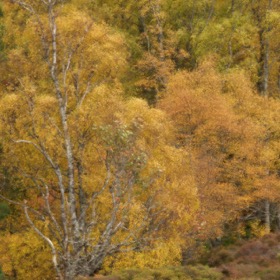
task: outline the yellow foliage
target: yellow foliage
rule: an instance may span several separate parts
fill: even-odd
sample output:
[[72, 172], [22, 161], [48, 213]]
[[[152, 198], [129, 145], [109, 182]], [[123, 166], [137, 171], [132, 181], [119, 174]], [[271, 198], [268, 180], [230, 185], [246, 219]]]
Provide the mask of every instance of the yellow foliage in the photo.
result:
[[[72, 103], [68, 114], [69, 126], [75, 158], [83, 163], [83, 190], [88, 197], [101, 188], [107, 171], [105, 163], [108, 152], [112, 155], [114, 161], [110, 162], [110, 170], [114, 177], [119, 164], [124, 160], [129, 160], [122, 174], [122, 179], [125, 187], [126, 181], [133, 172], [137, 175], [132, 191], [119, 198], [121, 202], [116, 217], [120, 220], [125, 217], [125, 230], [121, 230], [113, 236], [112, 242], [117, 244], [127, 239], [131, 244], [128, 249], [133, 249], [135, 240], [141, 240], [141, 235], [147, 230], [151, 241], [143, 247], [150, 248], [150, 256], [141, 264], [155, 267], [159, 265], [176, 264], [180, 261], [180, 248], [185, 241], [185, 233], [190, 227], [195, 213], [198, 207], [196, 186], [190, 164], [188, 154], [181, 149], [173, 147], [174, 135], [174, 130], [165, 113], [158, 109], [151, 109], [145, 101], [136, 98], [126, 99], [122, 98], [122, 90], [116, 81], [114, 91], [112, 85], [101, 85], [94, 88], [83, 103], [72, 111]], [[34, 92], [31, 85], [26, 82], [23, 94], [19, 93], [5, 95], [3, 101], [9, 106], [0, 105], [4, 110], [15, 112], [15, 121], [10, 124], [2, 119], [1, 124], [6, 135], [10, 140], [24, 139], [45, 147], [47, 151], [66, 173], [67, 167], [64, 150], [64, 140], [61, 136], [61, 125], [59, 121], [59, 114], [54, 95]], [[8, 165], [18, 166], [20, 171], [43, 179], [53, 193], [51, 197], [51, 206], [57, 218], [59, 214], [58, 185], [53, 170], [45, 160], [44, 156], [32, 145], [25, 143], [14, 143], [4, 142], [5, 153], [18, 156], [11, 161], [7, 160]], [[98, 240], [111, 214], [113, 205], [109, 186], [99, 196], [92, 207], [98, 214], [98, 222], [89, 235], [92, 240]], [[44, 202], [37, 188], [29, 188], [34, 185], [31, 179], [25, 177], [22, 187], [25, 191], [26, 197], [30, 199], [29, 205], [40, 211], [44, 211]], [[25, 248], [26, 270], [34, 269], [30, 263], [34, 255], [26, 253], [29, 248]], [[136, 263], [140, 264], [147, 252], [135, 253]], [[44, 249], [44, 257], [50, 259], [50, 252]], [[16, 266], [16, 271], [21, 274], [28, 273]], [[129, 256], [124, 258], [117, 267], [129, 260]], [[17, 239], [10, 244], [20, 244], [24, 242]], [[81, 154], [80, 143], [84, 144], [84, 149]], [[8, 124], [15, 130], [9, 131]], [[39, 250], [39, 243], [33, 245]], [[45, 271], [46, 267], [42, 267], [40, 273]], [[154, 231], [155, 225], [159, 225], [158, 229]], [[13, 106], [14, 102], [22, 106]], [[4, 268], [9, 273], [10, 269]]]
[[3, 237], [3, 234], [0, 239], [0, 263], [3, 271], [6, 275], [11, 277], [15, 277], [20, 280], [31, 280], [35, 279], [50, 280], [54, 278], [54, 273], [51, 261], [49, 256], [50, 252], [49, 249], [43, 241], [37, 235], [33, 230], [29, 230], [24, 232], [19, 233], [11, 234], [6, 233]]
[[200, 208], [195, 227], [202, 236], [210, 236], [214, 230], [219, 237], [222, 233], [219, 229], [225, 221], [237, 219], [240, 211], [255, 201], [265, 197], [273, 201], [279, 200], [279, 186], [275, 164], [279, 167], [279, 126], [275, 125], [280, 122], [279, 113], [280, 106], [277, 101], [265, 100], [255, 94], [251, 83], [243, 73], [232, 71], [225, 74], [218, 73], [215, 69], [213, 61], [208, 60], [203, 62], [197, 70], [191, 72], [181, 71], [172, 77], [167, 87], [167, 93], [158, 105], [173, 119], [179, 145], [189, 152], [195, 179], [198, 189], [198, 194], [200, 201]]
[[[129, 267], [155, 267], [180, 264], [182, 246], [192, 246], [196, 238], [203, 240], [222, 236], [224, 223], [237, 219], [243, 210], [263, 199], [276, 203], [280, 202], [279, 181], [280, 159], [280, 110], [279, 101], [257, 96], [251, 82], [240, 68], [246, 69], [254, 81], [259, 80], [257, 58], [260, 46], [256, 47], [261, 28], [272, 27], [265, 31], [267, 39], [279, 33], [277, 21], [279, 14], [260, 7], [261, 26], [252, 26], [251, 18], [234, 11], [229, 18], [217, 15], [214, 23], [210, 24], [212, 11], [206, 26], [203, 18], [197, 18], [210, 8], [210, 1], [185, 1], [177, 0], [178, 11], [168, 11], [172, 1], [98, 1], [75, 0], [56, 3], [54, 10], [57, 33], [56, 41], [52, 43], [54, 32], [53, 23], [42, 1], [25, 0], [37, 11], [29, 13], [7, 1], [3, 4], [5, 15], [2, 20], [8, 32], [4, 32], [5, 58], [1, 61], [0, 128], [5, 167], [12, 170], [19, 181], [20, 190], [30, 206], [46, 215], [50, 210], [44, 200], [47, 196], [53, 214], [40, 229], [54, 240], [54, 234], [48, 231], [47, 226], [54, 222], [59, 238], [68, 231], [71, 236], [74, 227], [82, 237], [90, 227], [89, 239], [80, 243], [84, 250], [102, 244], [129, 244], [115, 257], [108, 257], [103, 267], [106, 271]], [[49, 248], [31, 231], [18, 231], [13, 234], [3, 232], [0, 248], [0, 262], [5, 273], [10, 276], [16, 273], [17, 279], [53, 279]], [[176, 18], [173, 23], [170, 14], [184, 14], [184, 22], [189, 9], [193, 14], [193, 22], [190, 27]], [[154, 104], [160, 99], [153, 109], [140, 98], [125, 98], [125, 91], [133, 84], [127, 91], [134, 91]], [[248, 223], [254, 236], [262, 236], [264, 229], [259, 221]], [[62, 221], [61, 204], [65, 203], [67, 229], [60, 230], [55, 221]], [[69, 251], [79, 243], [67, 238], [54, 243], [57, 247], [66, 240], [67, 246], [60, 246]], [[174, 74], [176, 68], [195, 65], [199, 59], [200, 65], [191, 71], [179, 70]], [[272, 77], [279, 76], [278, 62], [270, 66]], [[119, 29], [127, 19], [131, 26], [125, 35]], [[100, 5], [96, 10], [101, 11], [97, 21], [91, 14], [93, 7]], [[115, 225], [117, 230], [105, 243], [106, 235]], [[213, 58], [205, 56], [214, 49], [219, 53]], [[278, 42], [271, 42], [270, 49], [276, 51]], [[228, 71], [222, 73], [217, 71], [217, 64]], [[219, 1], [217, 9], [225, 9], [226, 5]], [[140, 36], [131, 39], [129, 32], [136, 33]], [[245, 236], [245, 228], [240, 228], [238, 233]], [[116, 23], [113, 27], [100, 18]], [[221, 44], [220, 37], [223, 33], [225, 41]], [[276, 54], [271, 51], [273, 59], [278, 60]], [[75, 225], [75, 215], [79, 216]]]
[[259, 220], [252, 220], [254, 221], [249, 221], [246, 225], [244, 224], [240, 224], [240, 225], [237, 229], [237, 234], [245, 238], [248, 237], [248, 228], [250, 231], [250, 236], [253, 237], [261, 237], [267, 234], [267, 230], [263, 224], [261, 224]]
[[120, 253], [114, 258], [110, 257], [107, 258], [104, 263], [103, 270], [105, 272], [110, 272], [127, 268], [155, 268], [169, 266], [175, 266], [180, 265], [181, 259], [181, 247], [180, 243], [176, 240], [171, 240], [167, 241], [158, 241], [149, 248], [145, 250], [139, 252], [135, 251]]

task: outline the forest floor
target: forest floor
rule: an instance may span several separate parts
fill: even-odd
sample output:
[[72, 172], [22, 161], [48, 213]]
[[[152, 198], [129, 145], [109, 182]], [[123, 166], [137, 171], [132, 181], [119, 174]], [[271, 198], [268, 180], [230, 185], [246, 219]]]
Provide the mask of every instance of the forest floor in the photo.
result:
[[280, 280], [280, 233], [272, 233], [259, 238], [253, 239], [248, 241], [244, 240], [240, 241], [235, 244], [213, 250], [207, 263], [212, 267], [217, 267], [223, 274], [225, 279], [272, 280]]

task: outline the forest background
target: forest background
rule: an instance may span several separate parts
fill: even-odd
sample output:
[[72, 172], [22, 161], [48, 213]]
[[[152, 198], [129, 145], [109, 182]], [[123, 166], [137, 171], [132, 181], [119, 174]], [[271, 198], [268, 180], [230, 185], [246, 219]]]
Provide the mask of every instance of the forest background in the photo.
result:
[[191, 263], [202, 258], [217, 245], [233, 244], [239, 240], [260, 237], [280, 229], [280, 8], [280, 2], [271, 0], [63, 0], [6, 0], [1, 4], [0, 81], [0, 263], [4, 274], [10, 279], [75, 279], [78, 275], [91, 276], [97, 273], [107, 273], [129, 267], [154, 268]]

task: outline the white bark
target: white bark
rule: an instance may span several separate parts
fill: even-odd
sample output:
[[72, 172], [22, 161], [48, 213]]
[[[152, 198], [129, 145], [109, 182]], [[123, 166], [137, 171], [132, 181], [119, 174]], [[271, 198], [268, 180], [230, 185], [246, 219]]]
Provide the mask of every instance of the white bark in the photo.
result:
[[[42, 231], [37, 228], [30, 217], [28, 211], [28, 207], [26, 206], [24, 208], [25, 215], [27, 219], [27, 220], [36, 233], [43, 239], [44, 239], [49, 246], [50, 246], [52, 253], [52, 259], [54, 267], [60, 280], [62, 280], [64, 279], [58, 265], [57, 258], [57, 252], [55, 246], [51, 240], [46, 236], [42, 233]], [[24, 203], [26, 204], [26, 202]]]
[[[37, 174], [22, 174], [33, 181], [34, 185], [38, 190], [45, 203], [41, 212], [29, 207], [27, 203], [11, 202], [21, 206], [30, 225], [34, 230], [51, 248], [53, 264], [59, 279], [72, 280], [79, 274], [86, 275], [94, 274], [100, 267], [105, 257], [118, 251], [121, 247], [131, 245], [132, 249], [139, 232], [143, 231], [149, 218], [147, 218], [136, 228], [130, 232], [124, 226], [132, 201], [132, 190], [139, 171], [127, 170], [135, 144], [136, 139], [132, 137], [124, 147], [118, 147], [113, 151], [109, 149], [104, 160], [105, 170], [104, 181], [98, 190], [92, 193], [85, 193], [83, 178], [84, 172], [83, 168], [84, 160], [83, 155], [85, 142], [83, 138], [78, 139], [78, 151], [73, 152], [72, 138], [68, 120], [67, 99], [68, 75], [71, 71], [72, 60], [75, 52], [83, 40], [78, 43], [75, 49], [71, 50], [64, 62], [62, 56], [58, 51], [58, 44], [55, 8], [56, 0], [41, 0], [48, 10], [49, 36], [51, 42], [47, 41], [45, 35], [41, 36], [42, 46], [47, 54], [44, 58], [49, 67], [49, 73], [53, 87], [53, 92], [57, 101], [60, 123], [55, 124], [55, 128], [63, 141], [63, 163], [52, 154], [44, 142], [36, 133], [36, 122], [32, 122], [32, 131], [30, 139], [18, 139], [13, 142], [18, 145], [29, 145], [34, 148], [34, 152], [38, 153], [52, 170], [55, 178], [55, 186], [51, 186], [46, 179], [38, 177]], [[111, 197], [111, 201], [108, 201], [108, 208], [111, 212], [106, 221], [98, 211], [97, 201], [106, 191]], [[85, 91], [81, 94], [77, 93], [78, 98], [76, 108], [80, 107], [94, 85], [92, 81], [94, 72], [88, 74]], [[49, 219], [50, 232], [46, 233], [37, 226], [35, 216], [43, 220]], [[41, 25], [39, 16], [34, 9], [23, 1], [14, 1], [37, 18]], [[55, 209], [51, 202], [51, 193], [52, 189], [59, 195], [59, 209]], [[113, 236], [121, 230], [124, 230], [124, 239], [113, 244]], [[93, 240], [91, 234], [92, 230], [97, 228], [101, 235]], [[147, 209], [147, 217], [151, 210]], [[77, 92], [80, 86], [77, 84]], [[46, 31], [42, 26], [42, 30]], [[30, 112], [32, 116], [32, 108]]]

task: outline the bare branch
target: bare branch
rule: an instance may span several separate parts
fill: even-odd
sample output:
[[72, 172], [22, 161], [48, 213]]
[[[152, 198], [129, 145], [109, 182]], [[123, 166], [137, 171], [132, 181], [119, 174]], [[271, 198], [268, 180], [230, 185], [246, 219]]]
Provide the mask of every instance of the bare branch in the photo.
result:
[[44, 240], [46, 241], [46, 242], [50, 247], [52, 251], [52, 260], [58, 276], [60, 277], [58, 278], [62, 280], [64, 279], [60, 270], [57, 260], [57, 252], [55, 247], [53, 243], [47, 236], [43, 234], [43, 232], [38, 229], [31, 219], [29, 215], [28, 210], [29, 209], [25, 201], [24, 209], [25, 215], [27, 219], [27, 220], [36, 233]]

